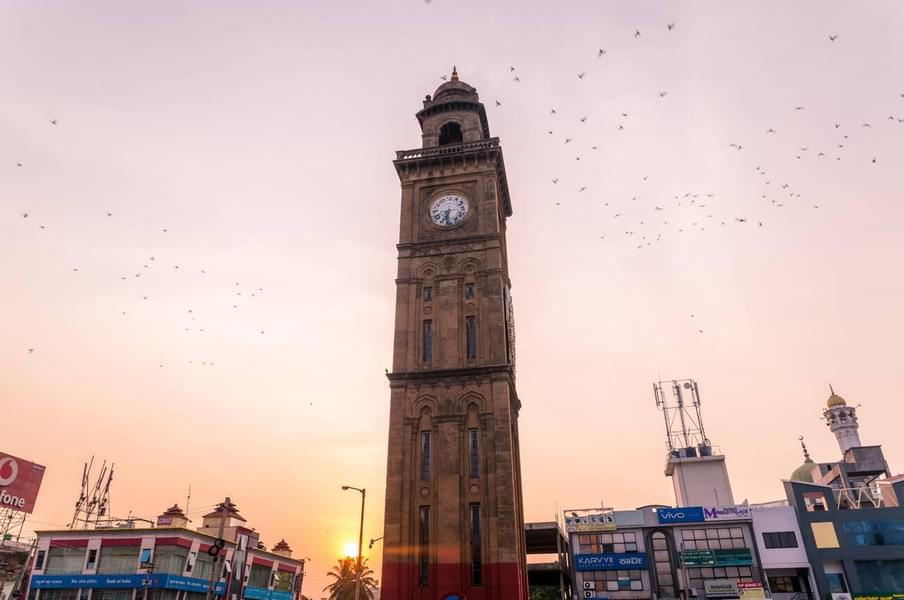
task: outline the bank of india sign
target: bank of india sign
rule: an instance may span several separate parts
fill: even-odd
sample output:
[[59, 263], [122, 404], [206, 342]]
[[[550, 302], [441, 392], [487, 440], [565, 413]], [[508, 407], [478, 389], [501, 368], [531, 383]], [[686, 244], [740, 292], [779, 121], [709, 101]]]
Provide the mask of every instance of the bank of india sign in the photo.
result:
[[44, 466], [0, 452], [0, 508], [7, 508], [28, 513], [32, 513], [45, 470]]

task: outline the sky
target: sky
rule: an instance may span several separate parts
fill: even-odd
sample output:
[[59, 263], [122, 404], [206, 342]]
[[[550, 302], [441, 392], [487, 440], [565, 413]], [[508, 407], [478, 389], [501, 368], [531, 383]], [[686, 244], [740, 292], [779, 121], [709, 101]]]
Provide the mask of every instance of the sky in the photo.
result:
[[[838, 447], [820, 416], [831, 385], [859, 410], [863, 443], [883, 443], [893, 472], [904, 465], [899, 433], [902, 312], [904, 97], [904, 5], [895, 2], [483, 1], [214, 2], [4, 1], [0, 6], [0, 393], [3, 405], [2, 451], [47, 465], [46, 476], [29, 531], [68, 524], [86, 459], [115, 461], [112, 513], [152, 517], [191, 494], [189, 513], [195, 520], [228, 493], [270, 547], [284, 537], [309, 564], [305, 590], [315, 595], [327, 582], [325, 572], [357, 534], [359, 497], [341, 484], [367, 488], [364, 541], [381, 536], [389, 393], [383, 370], [391, 365], [395, 264], [400, 198], [393, 151], [420, 146], [416, 112], [454, 66], [486, 103], [491, 131], [502, 141], [514, 211], [507, 228], [516, 323], [524, 501], [527, 520], [552, 520], [560, 509], [603, 505], [623, 508], [674, 501], [664, 469], [665, 431], [651, 389], [658, 379], [692, 378], [699, 382], [707, 435], [727, 458], [736, 500], [767, 501], [783, 497], [781, 482], [802, 460], [798, 437], [803, 435], [815, 460], [837, 460]], [[379, 570], [380, 542], [370, 559]]]

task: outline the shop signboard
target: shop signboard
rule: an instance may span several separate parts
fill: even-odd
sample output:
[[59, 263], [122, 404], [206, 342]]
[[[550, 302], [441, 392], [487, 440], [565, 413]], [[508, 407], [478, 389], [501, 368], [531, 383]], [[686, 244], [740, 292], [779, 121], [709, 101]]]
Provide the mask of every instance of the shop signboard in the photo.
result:
[[696, 506], [694, 507], [666, 508], [657, 508], [657, 514], [658, 522], [661, 524], [689, 523], [705, 522], [704, 507]]
[[570, 533], [581, 532], [588, 532], [611, 531], [616, 530], [616, 525], [614, 512], [610, 509], [581, 509], [579, 510], [571, 510], [565, 511], [565, 525], [566, 531]]
[[853, 600], [904, 600], [904, 591], [900, 592], [877, 593], [869, 594], [853, 594], [852, 596]]
[[244, 600], [291, 600], [293, 595], [291, 591], [277, 590], [271, 590], [267, 588], [249, 586], [244, 587]]
[[749, 506], [740, 505], [738, 506], [709, 506], [703, 507], [705, 521], [745, 520], [752, 520], [752, 514]]
[[704, 581], [705, 594], [707, 598], [739, 598], [738, 582], [734, 579], [710, 579]]
[[0, 509], [8, 508], [17, 511], [32, 513], [41, 484], [45, 470], [44, 466], [0, 452]]
[[688, 567], [710, 567], [714, 566], [718, 567], [729, 566], [748, 566], [752, 564], [752, 555], [750, 549], [743, 549], [719, 550], [688, 550], [680, 552], [680, 557], [682, 565]]
[[[202, 593], [206, 593], [209, 583], [206, 579], [158, 573], [146, 574], [79, 575], [34, 575], [31, 579], [31, 588], [36, 589], [134, 589], [146, 587], [150, 589], [171, 589]], [[216, 584], [216, 595], [222, 595], [225, 590], [225, 585], [222, 581]]]
[[611, 553], [585, 554], [575, 555], [575, 569], [578, 571], [600, 571], [634, 569], [648, 569], [647, 557], [644, 553], [636, 552], [634, 553]]
[[765, 591], [762, 584], [757, 582], [737, 582], [741, 600], [752, 600], [765, 598]]

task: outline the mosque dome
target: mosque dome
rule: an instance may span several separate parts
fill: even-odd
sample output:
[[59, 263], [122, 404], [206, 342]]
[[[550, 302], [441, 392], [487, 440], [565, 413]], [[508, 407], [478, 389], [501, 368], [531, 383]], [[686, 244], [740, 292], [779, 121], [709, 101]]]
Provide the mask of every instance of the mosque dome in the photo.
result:
[[804, 457], [804, 463], [802, 464], [793, 471], [789, 479], [793, 481], [797, 481], [813, 483], [813, 477], [812, 473], [815, 463], [811, 458], [804, 442], [803, 436], [800, 436], [800, 441]]
[[830, 409], [838, 407], [846, 406], [846, 401], [842, 397], [838, 395], [833, 392], [828, 399], [827, 403], [827, 407]]
[[789, 479], [792, 481], [798, 481], [802, 482], [813, 483], [812, 469], [813, 469], [815, 463], [811, 460], [807, 460], [793, 471]]

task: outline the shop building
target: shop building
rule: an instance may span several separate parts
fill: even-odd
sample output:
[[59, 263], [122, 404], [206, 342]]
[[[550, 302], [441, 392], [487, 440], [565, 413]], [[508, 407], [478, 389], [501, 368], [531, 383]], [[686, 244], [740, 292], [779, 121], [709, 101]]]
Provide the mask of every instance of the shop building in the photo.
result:
[[764, 504], [751, 506], [752, 524], [760, 558], [768, 590], [774, 600], [794, 600], [803, 599], [810, 600], [814, 598], [816, 589], [809, 562], [794, 508], [785, 499]]
[[304, 578], [304, 561], [292, 558], [291, 548], [283, 540], [269, 551], [260, 542], [258, 533], [248, 525], [228, 497], [212, 512], [204, 515], [202, 526], [196, 530], [188, 528], [189, 520], [179, 506], [173, 506], [158, 517], [155, 526], [143, 528], [131, 526], [78, 530], [38, 531], [28, 595], [29, 600], [204, 600], [210, 589], [212, 596], [234, 600], [298, 600]]
[[812, 568], [816, 589], [821, 598], [869, 598], [904, 594], [904, 475], [892, 476], [880, 445], [863, 446], [860, 440], [857, 410], [832, 390], [822, 416], [838, 442], [841, 459], [833, 462], [813, 461], [804, 445], [804, 461], [784, 483], [787, 498], [799, 524], [802, 544]]
[[611, 600], [630, 600], [676, 598], [764, 598], [764, 579], [753, 532], [750, 508], [745, 506], [721, 507], [688, 506], [684, 507], [646, 506], [633, 510], [586, 509], [566, 511], [565, 521], [570, 537], [575, 587], [581, 598], [607, 598]]

